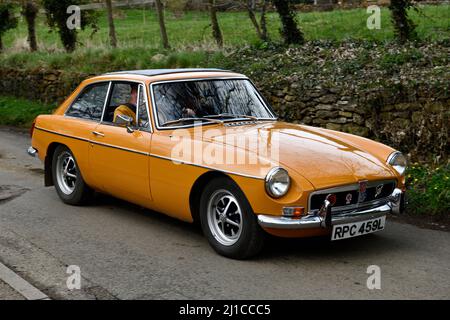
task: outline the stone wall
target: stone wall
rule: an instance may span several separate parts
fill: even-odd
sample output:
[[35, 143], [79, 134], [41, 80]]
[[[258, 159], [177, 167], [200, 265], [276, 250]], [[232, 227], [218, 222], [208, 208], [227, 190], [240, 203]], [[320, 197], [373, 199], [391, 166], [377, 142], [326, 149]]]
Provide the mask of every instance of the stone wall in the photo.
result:
[[450, 123], [450, 96], [447, 89], [431, 91], [427, 88], [418, 87], [406, 91], [399, 87], [396, 96], [393, 89], [379, 90], [364, 94], [360, 96], [348, 95], [347, 88], [327, 88], [319, 86], [312, 89], [303, 88], [300, 80], [294, 78], [274, 86], [268, 86], [261, 83], [256, 83], [281, 118], [290, 122], [301, 123], [345, 132], [377, 140], [408, 153], [411, 159], [415, 161], [432, 162], [448, 162], [450, 139], [449, 133]]
[[[267, 83], [266, 79], [254, 79], [256, 84], [275, 109], [280, 118], [288, 121], [343, 131], [384, 142], [409, 154], [411, 159], [429, 162], [447, 162], [449, 150], [450, 102], [449, 92], [445, 89], [441, 91], [418, 86], [414, 88], [391, 88], [366, 91], [361, 95], [349, 94], [348, 88], [316, 86], [312, 88], [307, 88], [301, 78], [294, 76], [279, 81]], [[0, 94], [17, 96], [52, 104], [61, 103], [76, 87], [80, 82], [90, 76], [86, 74], [66, 74], [60, 71], [0, 69]]]
[[0, 68], [0, 94], [21, 97], [42, 102], [48, 104], [59, 104], [85, 79], [90, 76], [82, 73], [76, 74], [73, 73], [67, 74], [61, 71], [55, 70], [50, 71], [41, 69], [29, 70], [25, 70], [5, 68]]

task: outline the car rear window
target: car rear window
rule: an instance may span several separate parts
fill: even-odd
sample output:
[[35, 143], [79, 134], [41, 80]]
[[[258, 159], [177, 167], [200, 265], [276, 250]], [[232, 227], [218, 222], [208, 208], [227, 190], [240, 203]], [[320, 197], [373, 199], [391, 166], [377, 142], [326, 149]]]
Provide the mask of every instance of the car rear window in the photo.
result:
[[66, 113], [66, 115], [76, 117], [98, 121], [101, 119], [109, 84], [110, 83], [106, 82], [87, 86], [80, 95], [79, 95]]

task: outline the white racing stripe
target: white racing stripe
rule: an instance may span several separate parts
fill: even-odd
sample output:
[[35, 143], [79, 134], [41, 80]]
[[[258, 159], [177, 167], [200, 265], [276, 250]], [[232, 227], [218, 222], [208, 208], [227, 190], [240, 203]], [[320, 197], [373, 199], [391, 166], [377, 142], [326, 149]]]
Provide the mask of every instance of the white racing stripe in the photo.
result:
[[10, 269], [1, 263], [0, 264], [0, 279], [6, 283], [12, 288], [19, 293], [28, 300], [50, 300], [49, 297], [42, 292]]

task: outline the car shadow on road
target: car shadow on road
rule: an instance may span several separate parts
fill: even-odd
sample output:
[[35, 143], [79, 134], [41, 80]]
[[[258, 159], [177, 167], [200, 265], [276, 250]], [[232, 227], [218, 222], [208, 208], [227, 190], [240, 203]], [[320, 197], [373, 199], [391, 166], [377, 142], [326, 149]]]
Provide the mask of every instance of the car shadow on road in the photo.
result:
[[[383, 231], [376, 234], [371, 234], [344, 240], [334, 241], [330, 241], [330, 237], [326, 236], [309, 238], [281, 238], [267, 235], [265, 249], [256, 257], [251, 260], [266, 261], [278, 259], [305, 258], [335, 258], [349, 259], [359, 257], [365, 257], [376, 256], [381, 253], [385, 254], [399, 250], [408, 250], [411, 246], [405, 238], [392, 237], [392, 233], [388, 235]], [[197, 246], [200, 238], [207, 242], [198, 223], [187, 223], [158, 212], [106, 195], [98, 194], [92, 205], [113, 208], [117, 207], [127, 214], [131, 214], [139, 216], [142, 222], [161, 225], [176, 231], [180, 235], [185, 234], [186, 245]]]

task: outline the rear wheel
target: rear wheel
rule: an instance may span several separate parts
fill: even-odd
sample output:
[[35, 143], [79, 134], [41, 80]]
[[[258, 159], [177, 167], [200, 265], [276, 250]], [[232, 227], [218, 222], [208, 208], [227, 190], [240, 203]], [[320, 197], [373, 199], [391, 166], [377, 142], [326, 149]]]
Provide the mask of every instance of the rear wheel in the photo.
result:
[[70, 150], [65, 146], [62, 145], [57, 147], [53, 155], [52, 164], [52, 172], [55, 188], [62, 201], [68, 204], [75, 205], [79, 205], [87, 203], [93, 192], [85, 183], [80, 172], [75, 158]]
[[220, 178], [212, 181], [206, 186], [200, 201], [200, 215], [202, 228], [204, 233], [213, 249], [220, 254], [231, 258], [240, 259], [248, 258], [255, 255], [262, 250], [265, 234], [258, 224], [256, 218], [249, 203], [245, 196], [236, 184], [231, 180], [227, 178]]

